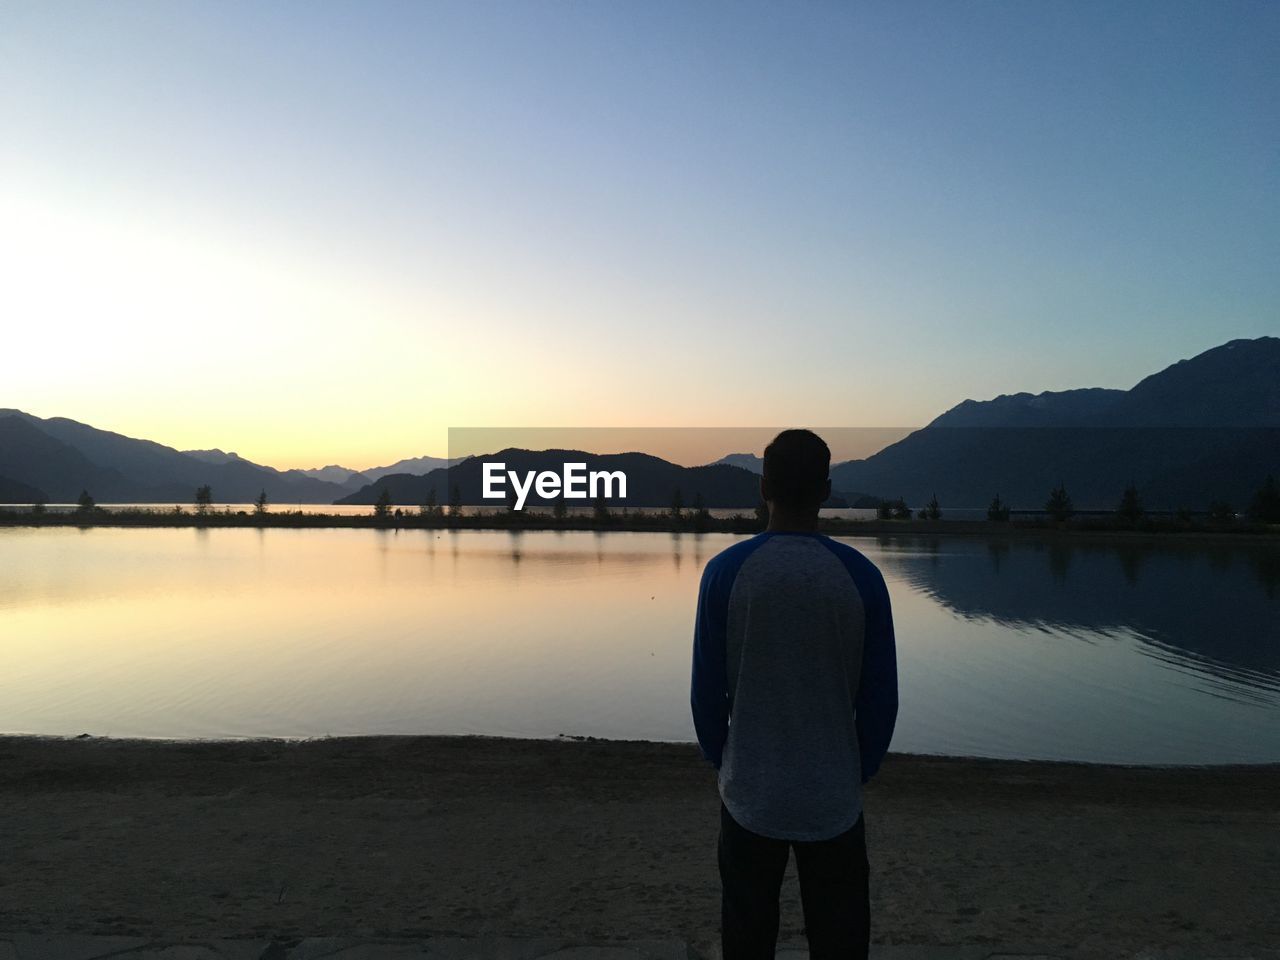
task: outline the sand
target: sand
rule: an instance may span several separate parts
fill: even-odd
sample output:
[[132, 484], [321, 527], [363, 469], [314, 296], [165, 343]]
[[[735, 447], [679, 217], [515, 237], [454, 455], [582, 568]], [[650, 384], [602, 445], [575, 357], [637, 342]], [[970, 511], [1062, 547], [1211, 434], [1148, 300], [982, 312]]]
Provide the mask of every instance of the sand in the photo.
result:
[[[718, 809], [713, 773], [690, 745], [421, 737], [225, 742], [70, 740], [0, 737], [0, 931], [186, 937], [457, 934], [554, 935], [576, 938], [680, 937], [704, 957], [716, 956], [719, 889], [714, 857]], [[1032, 945], [1089, 957], [1129, 956], [1145, 948], [1188, 948], [1235, 955], [1280, 946], [1280, 768], [1152, 769], [891, 756], [865, 800], [873, 875], [873, 940], [883, 943]], [[782, 937], [801, 937], [802, 924], [793, 865], [784, 886]]]

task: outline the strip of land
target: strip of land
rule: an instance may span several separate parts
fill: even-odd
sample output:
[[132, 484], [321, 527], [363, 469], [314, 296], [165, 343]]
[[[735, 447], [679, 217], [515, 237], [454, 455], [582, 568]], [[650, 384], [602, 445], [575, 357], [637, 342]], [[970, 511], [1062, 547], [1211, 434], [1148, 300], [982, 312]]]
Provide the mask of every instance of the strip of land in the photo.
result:
[[[217, 510], [201, 513], [186, 509], [174, 510], [103, 508], [84, 511], [34, 513], [29, 510], [0, 509], [0, 527], [304, 528], [422, 529], [437, 530], [491, 529], [517, 531], [603, 531], [755, 534], [764, 528], [763, 520], [750, 511], [726, 517], [686, 512], [682, 514], [609, 511], [600, 515], [572, 515], [560, 518], [544, 512], [497, 511], [458, 515], [427, 515], [414, 507], [384, 514], [331, 514], [281, 510], [262, 512]], [[1114, 538], [1126, 541], [1171, 538], [1193, 542], [1211, 542], [1219, 540], [1280, 542], [1280, 526], [1243, 519], [1219, 522], [1154, 515], [1132, 524], [1104, 514], [1059, 521], [1031, 518], [996, 521], [948, 519], [854, 519], [824, 516], [819, 522], [819, 531], [836, 536], [956, 535], [989, 537], [1068, 538]]]
[[[5, 737], [0, 746], [0, 931], [201, 937], [493, 935], [684, 939], [704, 956], [716, 955], [719, 886], [715, 863], [718, 800], [713, 773], [689, 744], [422, 737], [220, 742], [144, 741]], [[1129, 956], [1147, 947], [1201, 949], [1234, 956], [1280, 944], [1280, 767], [1159, 769], [891, 756], [866, 796], [877, 943], [1030, 944], [1085, 957]], [[784, 884], [782, 939], [801, 937], [802, 921], [793, 865]]]

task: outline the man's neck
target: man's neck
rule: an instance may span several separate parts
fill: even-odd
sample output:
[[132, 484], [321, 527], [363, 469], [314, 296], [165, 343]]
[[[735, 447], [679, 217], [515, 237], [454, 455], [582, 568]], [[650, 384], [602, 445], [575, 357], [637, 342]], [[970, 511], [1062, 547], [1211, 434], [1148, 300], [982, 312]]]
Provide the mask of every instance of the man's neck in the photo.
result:
[[767, 532], [780, 533], [811, 533], [816, 532], [818, 525], [818, 512], [794, 512], [770, 508], [769, 521], [766, 528]]

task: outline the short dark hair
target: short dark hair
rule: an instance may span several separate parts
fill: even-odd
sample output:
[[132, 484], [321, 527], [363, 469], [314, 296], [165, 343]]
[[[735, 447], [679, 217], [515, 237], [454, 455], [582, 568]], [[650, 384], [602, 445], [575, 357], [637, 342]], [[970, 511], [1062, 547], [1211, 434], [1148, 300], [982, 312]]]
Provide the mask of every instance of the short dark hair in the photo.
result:
[[764, 450], [763, 473], [765, 493], [768, 499], [793, 507], [815, 507], [825, 499], [830, 465], [830, 451], [826, 443], [815, 433], [806, 429], [787, 429], [778, 434]]

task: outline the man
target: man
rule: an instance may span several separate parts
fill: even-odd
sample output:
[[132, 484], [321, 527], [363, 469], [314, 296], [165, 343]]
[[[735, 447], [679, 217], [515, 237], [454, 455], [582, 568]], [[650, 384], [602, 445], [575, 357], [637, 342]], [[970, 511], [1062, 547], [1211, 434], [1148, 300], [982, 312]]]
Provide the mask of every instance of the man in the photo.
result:
[[722, 885], [722, 941], [725, 960], [774, 957], [779, 924], [779, 893], [790, 850], [794, 847], [810, 955], [815, 958], [866, 958], [869, 945], [868, 871], [861, 788], [876, 772], [889, 748], [897, 713], [896, 651], [888, 593], [880, 571], [856, 549], [816, 533], [820, 504], [830, 496], [830, 451], [821, 438], [808, 430], [785, 430], [766, 447], [761, 488], [770, 513], [766, 531], [711, 558], [701, 580], [694, 639], [691, 706], [702, 755], [716, 767], [722, 804], [718, 854]]

